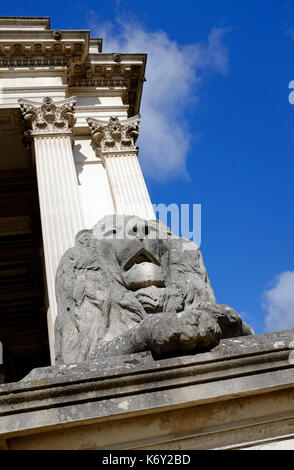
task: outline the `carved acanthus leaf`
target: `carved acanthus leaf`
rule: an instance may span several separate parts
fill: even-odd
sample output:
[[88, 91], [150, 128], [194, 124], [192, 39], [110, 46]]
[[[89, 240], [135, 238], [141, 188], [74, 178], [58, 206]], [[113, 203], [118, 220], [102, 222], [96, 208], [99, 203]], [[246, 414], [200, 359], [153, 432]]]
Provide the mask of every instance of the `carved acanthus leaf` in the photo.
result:
[[23, 99], [18, 99], [24, 120], [31, 128], [33, 134], [45, 134], [68, 133], [70, 132], [76, 121], [74, 114], [74, 110], [76, 102], [76, 97], [72, 97], [62, 101], [54, 102], [51, 97], [45, 97], [42, 104]]
[[102, 153], [100, 154], [124, 151], [137, 150], [137, 148], [135, 144], [139, 134], [140, 115], [138, 115], [125, 120], [119, 121], [118, 117], [111, 117], [108, 122], [92, 118], [86, 118], [91, 132], [92, 137], [97, 147], [97, 153]]

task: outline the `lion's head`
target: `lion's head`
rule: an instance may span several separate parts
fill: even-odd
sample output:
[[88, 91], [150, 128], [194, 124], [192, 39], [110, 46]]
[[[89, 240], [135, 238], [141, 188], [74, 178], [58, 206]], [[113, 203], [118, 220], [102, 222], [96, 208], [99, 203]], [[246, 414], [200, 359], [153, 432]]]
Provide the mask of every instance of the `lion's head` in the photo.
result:
[[181, 312], [189, 305], [196, 302], [216, 302], [210, 285], [200, 252], [193, 242], [174, 236], [167, 227], [157, 220], [148, 221], [132, 216], [106, 216], [95, 225], [92, 230], [83, 230], [77, 234], [75, 246], [67, 251], [62, 258], [57, 271], [56, 284], [58, 315], [55, 326], [56, 334], [56, 362], [78, 362], [89, 358], [97, 346], [109, 341], [135, 326], [150, 314], [161, 312]]

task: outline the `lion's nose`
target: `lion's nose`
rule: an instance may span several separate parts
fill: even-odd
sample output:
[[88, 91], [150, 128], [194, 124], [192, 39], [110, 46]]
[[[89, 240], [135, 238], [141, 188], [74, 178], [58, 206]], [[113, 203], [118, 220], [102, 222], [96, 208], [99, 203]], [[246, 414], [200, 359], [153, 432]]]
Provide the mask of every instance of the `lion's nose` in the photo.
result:
[[144, 240], [148, 235], [149, 231], [148, 224], [146, 223], [140, 223], [136, 222], [131, 228], [131, 233], [132, 235], [137, 237], [140, 240]]

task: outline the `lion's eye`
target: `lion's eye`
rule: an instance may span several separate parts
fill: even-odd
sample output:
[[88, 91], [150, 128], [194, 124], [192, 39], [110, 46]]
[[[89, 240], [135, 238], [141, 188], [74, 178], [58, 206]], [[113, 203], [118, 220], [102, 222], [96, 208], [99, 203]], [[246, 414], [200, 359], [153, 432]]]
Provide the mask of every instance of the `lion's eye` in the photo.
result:
[[117, 233], [116, 229], [114, 228], [113, 228], [105, 232], [104, 233], [104, 237], [106, 238], [112, 236], [112, 235]]
[[137, 226], [134, 226], [133, 228], [133, 232], [136, 233], [137, 231]]

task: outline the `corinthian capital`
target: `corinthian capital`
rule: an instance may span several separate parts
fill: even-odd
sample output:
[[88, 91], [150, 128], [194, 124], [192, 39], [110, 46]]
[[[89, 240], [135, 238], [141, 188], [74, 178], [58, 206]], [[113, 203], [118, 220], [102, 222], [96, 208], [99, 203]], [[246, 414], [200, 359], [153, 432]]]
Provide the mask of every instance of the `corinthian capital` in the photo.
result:
[[97, 146], [96, 151], [97, 155], [101, 154], [125, 152], [126, 151], [136, 151], [138, 150], [135, 144], [139, 134], [140, 115], [138, 115], [121, 121], [116, 117], [111, 117], [108, 122], [92, 118], [87, 118], [87, 122], [89, 126], [93, 140]]
[[45, 97], [42, 104], [23, 99], [18, 99], [25, 123], [26, 122], [31, 128], [32, 135], [43, 135], [71, 133], [71, 130], [75, 123], [74, 113], [74, 109], [76, 101], [76, 97], [72, 97], [65, 100], [54, 103], [51, 97]]

